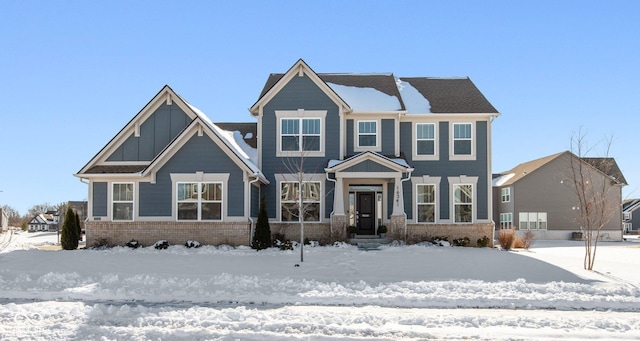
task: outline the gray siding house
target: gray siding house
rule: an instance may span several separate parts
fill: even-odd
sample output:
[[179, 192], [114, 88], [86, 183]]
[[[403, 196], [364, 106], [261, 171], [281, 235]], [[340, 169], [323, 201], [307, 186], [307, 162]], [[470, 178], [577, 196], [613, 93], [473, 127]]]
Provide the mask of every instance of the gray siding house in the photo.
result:
[[230, 123], [216, 124], [166, 86], [92, 159], [75, 175], [89, 182], [87, 230], [87, 245], [99, 241], [120, 245], [134, 238], [147, 245], [164, 238], [175, 244], [191, 239], [207, 244], [250, 244], [260, 197], [264, 196], [272, 231], [293, 239], [300, 239], [298, 193], [302, 193], [306, 238], [326, 241], [346, 237], [347, 226], [355, 226], [359, 235], [375, 235], [379, 227], [385, 225], [391, 237], [417, 239], [439, 236], [454, 238], [469, 237], [473, 243], [482, 236], [493, 237], [491, 165], [491, 120], [500, 115], [468, 78], [397, 77], [391, 74], [317, 74], [302, 60], [298, 60], [287, 72], [269, 76], [257, 100], [249, 110], [256, 123]]
[[629, 199], [624, 201], [622, 206], [623, 214], [623, 228], [625, 233], [629, 233], [638, 234], [638, 231], [640, 231], [640, 210], [638, 210], [640, 207], [640, 199]]
[[[573, 238], [575, 232], [583, 232], [577, 219], [580, 209], [571, 180], [572, 176], [570, 168], [571, 159], [583, 162], [592, 179], [606, 182], [609, 203], [616, 203], [612, 217], [602, 230], [601, 240], [622, 241], [622, 217], [621, 204], [622, 188], [627, 183], [613, 158], [580, 158], [567, 151], [520, 164], [511, 170], [494, 175], [493, 183], [494, 189], [494, 218], [498, 229], [516, 229], [519, 234], [533, 230], [536, 239], [547, 240], [565, 240]], [[604, 169], [603, 164], [611, 165]]]

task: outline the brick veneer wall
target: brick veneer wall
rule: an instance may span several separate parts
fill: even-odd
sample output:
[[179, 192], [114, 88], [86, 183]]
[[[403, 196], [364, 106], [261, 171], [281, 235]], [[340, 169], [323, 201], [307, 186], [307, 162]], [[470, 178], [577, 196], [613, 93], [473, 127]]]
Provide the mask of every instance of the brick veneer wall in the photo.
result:
[[485, 224], [407, 224], [407, 240], [426, 238], [429, 237], [448, 237], [449, 242], [450, 240], [467, 237], [471, 240], [469, 246], [477, 246], [477, 240], [485, 236], [489, 239], [489, 244], [486, 246], [493, 247], [494, 227], [494, 223], [489, 223]]
[[109, 246], [123, 245], [133, 239], [137, 240], [144, 246], [149, 246], [160, 240], [166, 240], [172, 245], [183, 245], [188, 240], [195, 240], [204, 245], [218, 245], [222, 244], [237, 245], [251, 245], [251, 224], [247, 222], [118, 222], [86, 221], [86, 246], [92, 246], [106, 242]]
[[[304, 235], [305, 239], [314, 240], [326, 243], [333, 242], [334, 240], [331, 235], [331, 223], [305, 223], [304, 230]], [[286, 239], [294, 241], [300, 241], [300, 225], [297, 223], [278, 223], [270, 222], [270, 227], [272, 235], [279, 233], [284, 234]]]

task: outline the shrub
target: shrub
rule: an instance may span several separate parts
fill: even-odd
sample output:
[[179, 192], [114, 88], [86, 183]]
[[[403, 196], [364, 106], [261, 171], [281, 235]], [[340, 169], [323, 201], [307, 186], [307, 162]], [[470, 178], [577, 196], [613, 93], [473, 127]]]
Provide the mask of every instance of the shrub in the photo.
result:
[[63, 249], [68, 250], [73, 250], [78, 248], [79, 242], [78, 228], [77, 224], [76, 215], [68, 204], [66, 208], [65, 219], [62, 227], [61, 236], [61, 245]]
[[527, 231], [524, 235], [522, 239], [522, 243], [523, 243], [522, 247], [527, 250], [530, 248], [534, 239], [535, 235], [532, 231]]
[[157, 249], [167, 249], [169, 246], [169, 244], [167, 240], [159, 240], [161, 241], [157, 241], [154, 245], [154, 248]]
[[451, 243], [455, 246], [466, 246], [470, 243], [470, 239], [469, 238], [465, 236], [466, 237], [454, 239]]
[[513, 247], [515, 239], [515, 232], [512, 228], [508, 230], [501, 230], [499, 233], [498, 241], [501, 248], [505, 250], [509, 250]]
[[271, 238], [271, 231], [265, 206], [265, 199], [263, 195], [260, 200], [259, 207], [259, 211], [255, 229], [253, 239], [252, 248], [259, 250], [265, 249], [270, 246]]
[[483, 237], [478, 239], [477, 242], [477, 246], [480, 247], [488, 247], [490, 244], [490, 240], [487, 236], [483, 236]]
[[124, 245], [126, 246], [135, 249], [141, 246], [141, 245], [138, 240], [133, 239], [131, 240]]
[[185, 244], [185, 247], [190, 248], [198, 248], [202, 246], [198, 241], [191, 240], [187, 240]]
[[279, 247], [286, 239], [285, 240], [285, 235], [281, 233], [275, 233], [273, 236], [272, 246], [277, 247]]
[[109, 244], [106, 238], [101, 238], [97, 240], [96, 240], [91, 247], [93, 248], [100, 249], [104, 249], [108, 247], [109, 245]]
[[387, 227], [384, 225], [380, 225], [378, 228], [378, 233], [386, 233], [387, 231]]

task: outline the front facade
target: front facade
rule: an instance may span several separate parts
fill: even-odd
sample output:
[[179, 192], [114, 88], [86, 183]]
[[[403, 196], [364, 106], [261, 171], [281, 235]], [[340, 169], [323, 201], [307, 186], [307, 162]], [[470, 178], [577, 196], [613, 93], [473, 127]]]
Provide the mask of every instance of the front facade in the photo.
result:
[[28, 231], [31, 232], [57, 231], [58, 227], [58, 216], [52, 212], [48, 212], [43, 214], [39, 214], [35, 216], [29, 221], [28, 226]]
[[629, 199], [624, 201], [622, 206], [623, 214], [623, 229], [625, 233], [639, 234], [638, 233], [640, 230], [640, 199]]
[[416, 240], [432, 237], [469, 238], [473, 244], [478, 238], [493, 236], [491, 189], [491, 121], [499, 114], [468, 78], [398, 78], [392, 75], [318, 74], [300, 59], [286, 73], [270, 75], [259, 98], [249, 111], [256, 119], [255, 134], [242, 132], [231, 124], [214, 124], [203, 114], [166, 87], [107, 145], [76, 176], [90, 180], [87, 228], [87, 244], [101, 240], [111, 244], [122, 244], [134, 238], [148, 245], [162, 238], [178, 244], [192, 238], [206, 244], [249, 244], [260, 198], [264, 196], [272, 231], [293, 239], [300, 238], [299, 216], [304, 217], [306, 238], [327, 241], [344, 238], [348, 226], [355, 226], [359, 235], [374, 235], [380, 226], [386, 225], [389, 237]]
[[[618, 241], [622, 240], [622, 216], [621, 205], [622, 188], [626, 182], [615, 161], [611, 159], [580, 158], [567, 151], [520, 164], [512, 169], [494, 176], [494, 214], [493, 218], [496, 223], [496, 229], [514, 229], [520, 234], [530, 231], [535, 233], [535, 239], [546, 240], [566, 240], [575, 238], [576, 233], [584, 232], [578, 219], [581, 208], [576, 196], [570, 168], [571, 160], [582, 162], [589, 178], [595, 181], [606, 181], [607, 202], [611, 206], [610, 219], [602, 229], [601, 240]], [[605, 170], [601, 167], [604, 163], [598, 160], [606, 160], [610, 166]]]

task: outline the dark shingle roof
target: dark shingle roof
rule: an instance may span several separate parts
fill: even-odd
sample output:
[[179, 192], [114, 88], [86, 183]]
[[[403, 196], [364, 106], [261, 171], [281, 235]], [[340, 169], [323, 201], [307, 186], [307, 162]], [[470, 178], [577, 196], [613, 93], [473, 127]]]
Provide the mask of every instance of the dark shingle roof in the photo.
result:
[[597, 158], [589, 158], [583, 157], [582, 160], [591, 165], [597, 169], [611, 177], [618, 183], [627, 184], [626, 180], [623, 175], [614, 158], [605, 158], [601, 157]]
[[246, 143], [253, 148], [257, 148], [257, 123], [245, 122], [240, 123], [228, 122], [223, 123], [214, 123], [215, 125], [224, 130], [229, 131], [239, 131], [243, 137]]
[[[422, 94], [430, 103], [432, 113], [499, 113], [495, 108], [478, 89], [469, 78], [441, 78], [419, 77], [398, 77], [403, 81], [407, 82]], [[318, 76], [326, 83], [365, 88], [372, 88], [399, 99], [401, 106], [401, 110], [405, 110], [405, 105], [397, 85], [395, 76], [391, 74], [327, 74], [319, 73]], [[285, 74], [270, 74], [260, 95], [261, 99]]]
[[98, 165], [92, 167], [85, 172], [87, 174], [119, 174], [138, 173], [145, 169], [149, 165]]

